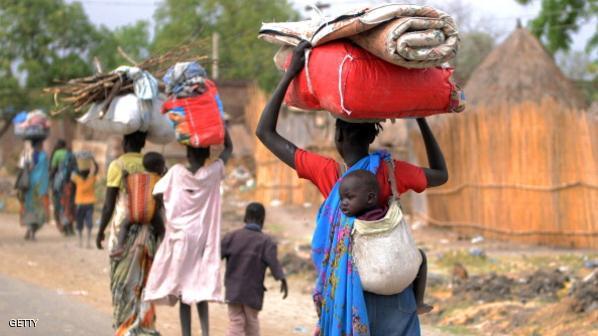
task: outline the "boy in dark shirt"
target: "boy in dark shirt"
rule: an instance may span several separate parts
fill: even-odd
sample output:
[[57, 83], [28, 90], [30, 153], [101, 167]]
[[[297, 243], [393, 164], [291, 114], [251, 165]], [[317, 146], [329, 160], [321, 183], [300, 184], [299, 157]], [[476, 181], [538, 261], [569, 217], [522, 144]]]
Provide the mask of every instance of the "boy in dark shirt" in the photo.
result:
[[284, 273], [277, 257], [277, 245], [271, 237], [261, 232], [263, 227], [265, 216], [265, 209], [261, 203], [252, 203], [247, 206], [244, 220], [245, 227], [225, 235], [221, 243], [221, 250], [222, 258], [227, 258], [225, 279], [226, 295], [230, 324], [227, 336], [259, 336], [259, 326], [258, 313], [262, 308], [265, 288], [263, 284], [267, 267], [269, 267], [275, 279], [281, 281], [281, 290], [284, 300], [288, 294], [288, 288]]

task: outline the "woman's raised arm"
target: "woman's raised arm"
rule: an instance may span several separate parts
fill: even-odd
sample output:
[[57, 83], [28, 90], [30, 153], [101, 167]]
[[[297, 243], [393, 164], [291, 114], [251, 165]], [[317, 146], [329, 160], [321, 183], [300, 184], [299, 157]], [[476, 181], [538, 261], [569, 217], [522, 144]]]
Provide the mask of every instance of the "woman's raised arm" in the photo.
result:
[[428, 187], [432, 187], [439, 186], [446, 183], [448, 180], [448, 172], [444, 157], [442, 152], [433, 134], [424, 118], [418, 118], [417, 121], [419, 127], [423, 138], [426, 149], [429, 164], [429, 168], [423, 168], [428, 182]]
[[295, 170], [295, 165], [294, 158], [297, 147], [279, 134], [276, 129], [279, 114], [282, 103], [287, 90], [294, 77], [302, 70], [305, 59], [305, 50], [310, 47], [309, 42], [303, 41], [294, 49], [292, 62], [283, 77], [279, 83], [262, 113], [257, 126], [256, 135], [263, 144], [276, 156], [282, 161]]

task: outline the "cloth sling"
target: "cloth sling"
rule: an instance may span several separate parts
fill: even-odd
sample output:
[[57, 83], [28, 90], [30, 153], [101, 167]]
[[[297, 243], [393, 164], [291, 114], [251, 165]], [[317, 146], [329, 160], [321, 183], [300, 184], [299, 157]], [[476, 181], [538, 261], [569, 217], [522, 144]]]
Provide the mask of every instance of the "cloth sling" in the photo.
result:
[[342, 178], [352, 171], [359, 170], [367, 170], [375, 174], [383, 160], [390, 155], [385, 152], [375, 152], [362, 159], [348, 169], [334, 186], [328, 197], [321, 206], [317, 218], [316, 227], [312, 241], [312, 259], [316, 268], [317, 278], [313, 296], [319, 315], [319, 324], [321, 335], [331, 336], [352, 335], [369, 335], [369, 325], [362, 285], [352, 258], [352, 239], [351, 234], [355, 218], [345, 216], [340, 210], [340, 200], [339, 189]]

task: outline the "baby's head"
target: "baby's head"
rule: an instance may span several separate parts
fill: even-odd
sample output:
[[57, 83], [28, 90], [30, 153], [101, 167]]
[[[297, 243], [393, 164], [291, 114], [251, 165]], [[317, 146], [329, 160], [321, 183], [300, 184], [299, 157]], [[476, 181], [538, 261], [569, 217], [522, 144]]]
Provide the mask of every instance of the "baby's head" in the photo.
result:
[[378, 200], [379, 186], [376, 178], [374, 174], [366, 170], [357, 170], [347, 174], [342, 180], [339, 188], [341, 200], [341, 210], [346, 216], [355, 217], [361, 215], [367, 211], [374, 209], [378, 206]]
[[143, 157], [143, 161], [142, 161], [144, 169], [148, 172], [154, 173], [161, 176], [166, 172], [166, 166], [164, 157], [160, 154], [156, 152], [147, 152]]

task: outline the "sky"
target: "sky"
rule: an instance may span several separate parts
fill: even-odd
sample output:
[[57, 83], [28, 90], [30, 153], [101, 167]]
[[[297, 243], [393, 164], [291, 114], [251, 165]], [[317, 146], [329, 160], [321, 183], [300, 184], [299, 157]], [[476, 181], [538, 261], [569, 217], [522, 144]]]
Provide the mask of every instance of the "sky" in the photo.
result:
[[[470, 8], [470, 22], [487, 27], [491, 27], [494, 32], [498, 34], [499, 39], [506, 36], [515, 28], [517, 18], [521, 19], [524, 25], [536, 16], [540, 9], [540, 0], [536, 0], [530, 6], [521, 6], [513, 0], [496, 0], [492, 1], [476, 0], [455, 0], [451, 3], [459, 3], [466, 8]], [[86, 12], [94, 23], [106, 25], [111, 28], [136, 22], [138, 20], [145, 20], [152, 21], [154, 12], [160, 2], [155, 0], [76, 0], [82, 3]], [[323, 13], [341, 12], [361, 5], [385, 2], [378, 0], [365, 1], [361, 0], [319, 0], [331, 4], [331, 8]], [[573, 50], [583, 50], [596, 25], [598, 25], [598, 19], [594, 18], [582, 26], [580, 32], [574, 36]], [[304, 10], [306, 6], [316, 2], [312, 0], [290, 0], [305, 16], [311, 15]], [[412, 2], [419, 3], [424, 2], [435, 7], [444, 8], [448, 2], [440, 0], [415, 0]], [[75, 0], [66, 0], [70, 3]]]

